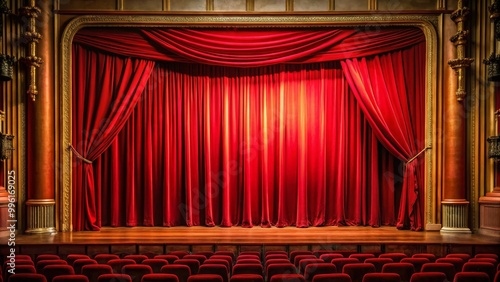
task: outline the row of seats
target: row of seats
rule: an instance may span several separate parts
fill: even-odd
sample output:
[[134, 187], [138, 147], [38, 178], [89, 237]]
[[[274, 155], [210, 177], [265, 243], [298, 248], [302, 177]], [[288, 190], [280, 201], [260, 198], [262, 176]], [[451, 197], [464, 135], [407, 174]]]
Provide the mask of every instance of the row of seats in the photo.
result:
[[[121, 274], [130, 276], [132, 280], [140, 282], [142, 276], [149, 280], [150, 274], [168, 274], [176, 276], [180, 282], [201, 278], [199, 275], [214, 275], [221, 278], [222, 282], [235, 281], [239, 279], [257, 279], [258, 275], [261, 280], [272, 281], [275, 276], [281, 279], [296, 279], [313, 282], [317, 275], [336, 274], [345, 274], [355, 281], [361, 281], [364, 276], [369, 273], [375, 277], [377, 273], [397, 274], [401, 281], [408, 281], [418, 272], [439, 272], [446, 275], [447, 281], [452, 281], [457, 277], [469, 277], [474, 272], [489, 276], [487, 281], [494, 281], [498, 264], [498, 254], [483, 254], [477, 255], [473, 258], [464, 254], [451, 254], [444, 258], [436, 258], [428, 254], [417, 254], [410, 258], [401, 253], [382, 254], [377, 257], [373, 254], [350, 254], [347, 259], [344, 254], [332, 253], [315, 254], [306, 252], [297, 252], [289, 255], [284, 252], [267, 252], [263, 261], [258, 253], [244, 253], [237, 256], [233, 265], [234, 254], [212, 254], [208, 256], [204, 254], [191, 254], [182, 252], [163, 255], [156, 255], [152, 259], [145, 255], [126, 255], [122, 257], [112, 254], [98, 254], [93, 259], [85, 255], [68, 255], [63, 261], [58, 255], [39, 255], [33, 262], [30, 257], [17, 256], [16, 263], [16, 273], [39, 274], [45, 277], [49, 282], [62, 275], [84, 276], [91, 281], [98, 281], [101, 275]], [[10, 281], [11, 277], [8, 266], [6, 261], [4, 276]]]

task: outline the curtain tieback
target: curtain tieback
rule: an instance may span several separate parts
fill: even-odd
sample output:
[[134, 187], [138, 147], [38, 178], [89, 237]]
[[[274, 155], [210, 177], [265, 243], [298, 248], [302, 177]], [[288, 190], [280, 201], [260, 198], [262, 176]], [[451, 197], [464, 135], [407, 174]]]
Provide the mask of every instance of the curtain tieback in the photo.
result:
[[67, 149], [72, 151], [76, 157], [77, 158], [88, 164], [92, 164], [92, 161], [89, 160], [82, 156], [72, 145], [73, 144], [69, 144], [68, 148]]
[[422, 154], [427, 150], [433, 148], [429, 145], [428, 145], [419, 152], [414, 156], [407, 161], [406, 164], [407, 166], [410, 163]]

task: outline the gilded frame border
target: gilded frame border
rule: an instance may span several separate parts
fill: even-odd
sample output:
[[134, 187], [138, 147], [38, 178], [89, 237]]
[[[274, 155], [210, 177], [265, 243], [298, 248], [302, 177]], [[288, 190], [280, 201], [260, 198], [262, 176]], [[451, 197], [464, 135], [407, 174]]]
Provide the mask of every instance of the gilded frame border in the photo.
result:
[[[58, 172], [60, 181], [59, 199], [61, 204], [57, 216], [59, 220], [59, 231], [72, 231], [71, 187], [72, 183], [72, 153], [66, 149], [71, 142], [72, 130], [71, 126], [72, 120], [71, 110], [72, 106], [71, 93], [72, 85], [71, 62], [71, 48], [73, 37], [83, 27], [130, 27], [153, 26], [202, 28], [203, 27], [261, 27], [265, 28], [274, 27], [355, 27], [410, 26], [419, 28], [425, 33], [426, 41], [426, 146], [432, 146], [437, 143], [433, 119], [436, 106], [437, 84], [437, 35], [438, 15], [360, 15], [319, 15], [311, 14], [289, 15], [264, 15], [260, 14], [236, 15], [206, 15], [202, 14], [190, 15], [87, 15], [79, 16], [71, 20], [65, 28], [62, 34], [60, 44], [60, 59], [61, 69], [60, 78], [61, 88], [58, 96], [60, 116], [60, 157], [61, 167]], [[435, 161], [437, 149], [433, 148], [425, 153], [425, 163], [426, 167], [425, 180], [425, 224], [435, 223], [435, 204], [436, 190], [434, 186], [437, 172]]]

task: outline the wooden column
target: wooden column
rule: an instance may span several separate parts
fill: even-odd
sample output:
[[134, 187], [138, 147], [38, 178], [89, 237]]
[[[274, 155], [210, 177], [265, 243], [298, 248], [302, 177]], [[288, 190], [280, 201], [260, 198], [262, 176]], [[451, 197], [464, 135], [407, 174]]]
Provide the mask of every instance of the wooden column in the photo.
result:
[[456, 51], [457, 57], [448, 61], [448, 63], [455, 72], [456, 76], [451, 75], [447, 69], [447, 86], [445, 89], [444, 108], [445, 106], [444, 123], [444, 134], [445, 138], [444, 155], [444, 175], [442, 205], [442, 225], [441, 232], [466, 233], [471, 233], [468, 217], [469, 213], [469, 203], [466, 196], [466, 116], [463, 101], [466, 97], [466, 70], [474, 60], [465, 57], [465, 47], [467, 42], [468, 32], [465, 28], [465, 22], [469, 13], [468, 8], [463, 5], [463, 1], [459, 1], [457, 10], [452, 13], [451, 18], [455, 23], [457, 28], [456, 34], [452, 36], [450, 40], [456, 47]]
[[[37, 24], [27, 28], [33, 38], [29, 38], [29, 34], [25, 36], [28, 43], [29, 54], [25, 60], [30, 70], [27, 75], [28, 87], [28, 93], [32, 99], [27, 99], [28, 113], [27, 117], [28, 123], [28, 188], [26, 205], [27, 209], [27, 218], [26, 233], [52, 233], [56, 232], [55, 223], [55, 129], [54, 60], [53, 47], [54, 35], [53, 30], [52, 1], [44, 0], [39, 2], [40, 8], [36, 7], [35, 0], [30, 0], [28, 5], [23, 9], [25, 17]], [[37, 39], [36, 32], [43, 36]]]

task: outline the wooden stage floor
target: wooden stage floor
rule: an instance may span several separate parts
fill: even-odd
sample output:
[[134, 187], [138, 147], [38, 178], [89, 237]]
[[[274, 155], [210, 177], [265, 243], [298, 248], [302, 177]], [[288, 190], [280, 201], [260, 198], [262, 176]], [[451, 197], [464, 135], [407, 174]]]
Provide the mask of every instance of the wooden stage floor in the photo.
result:
[[[495, 252], [500, 253], [500, 238], [477, 234], [445, 234], [435, 231], [429, 231], [417, 232], [405, 230], [398, 230], [394, 227], [320, 227], [298, 228], [293, 227], [279, 228], [274, 227], [268, 228], [255, 227], [251, 228], [231, 227], [124, 227], [117, 228], [107, 227], [97, 231], [69, 232], [61, 232], [51, 235], [16, 235], [15, 242], [19, 253], [86, 253], [90, 254], [102, 252], [121, 253], [141, 253], [145, 252], [164, 253], [173, 250], [187, 250], [193, 252], [211, 250], [232, 250], [236, 252], [247, 250], [313, 250], [323, 249], [336, 250], [350, 250], [360, 252], [404, 252], [408, 253], [429, 252], [440, 254], [455, 252], [477, 253], [482, 252]], [[3, 237], [0, 248], [2, 252], [7, 250], [7, 238]]]

